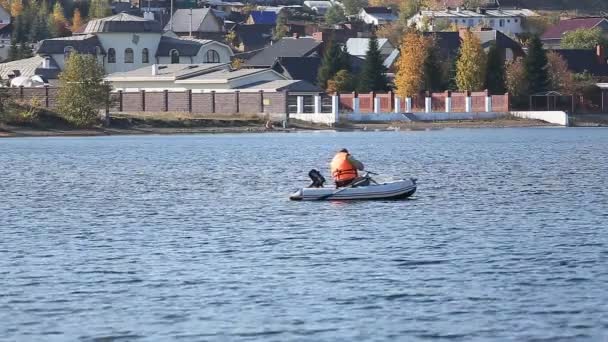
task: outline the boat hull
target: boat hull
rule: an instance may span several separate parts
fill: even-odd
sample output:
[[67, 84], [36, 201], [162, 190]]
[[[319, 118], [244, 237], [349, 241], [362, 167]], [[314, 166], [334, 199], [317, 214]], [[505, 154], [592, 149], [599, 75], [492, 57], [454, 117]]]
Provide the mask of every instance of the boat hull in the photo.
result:
[[416, 192], [417, 187], [415, 179], [408, 179], [374, 185], [349, 188], [301, 188], [289, 196], [290, 200], [301, 201], [308, 201], [331, 200], [335, 201], [352, 200], [375, 200], [404, 199], [410, 197]]

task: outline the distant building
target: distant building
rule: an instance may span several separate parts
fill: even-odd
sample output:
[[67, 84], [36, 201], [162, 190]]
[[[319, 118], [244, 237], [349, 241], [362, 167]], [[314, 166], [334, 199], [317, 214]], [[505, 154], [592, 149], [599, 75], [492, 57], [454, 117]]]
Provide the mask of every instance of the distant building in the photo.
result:
[[527, 9], [487, 9], [481, 8], [477, 10], [472, 10], [457, 8], [456, 9], [434, 10], [423, 10], [408, 20], [408, 25], [415, 25], [420, 29], [427, 28], [431, 31], [435, 31], [437, 26], [444, 26], [455, 25], [460, 28], [465, 27], [485, 27], [497, 30], [510, 35], [519, 34], [525, 32], [524, 23], [527, 17], [539, 16], [534, 12]]
[[309, 8], [316, 13], [320, 15], [323, 15], [335, 4], [331, 1], [324, 1], [308, 0], [303, 2], [304, 5]]
[[221, 41], [224, 39], [225, 32], [223, 22], [216, 15], [212, 9], [208, 8], [196, 8], [194, 9], [180, 9], [176, 10], [169, 22], [165, 27], [164, 30], [173, 32], [177, 35], [183, 37], [187, 36], [202, 39], [209, 39]]
[[11, 15], [0, 5], [0, 62], [8, 58], [11, 41], [12, 34]]
[[605, 50], [605, 47], [599, 46], [594, 49], [557, 49], [553, 50], [563, 57], [566, 62], [570, 71], [574, 73], [588, 73], [596, 79], [604, 82], [608, 82], [608, 57]]
[[249, 16], [246, 22], [248, 24], [253, 24], [272, 25], [276, 25], [277, 18], [279, 13], [272, 11], [251, 11]]
[[[370, 38], [351, 38], [346, 41], [346, 47], [348, 52], [351, 56], [352, 67], [356, 71], [362, 68], [368, 50]], [[385, 38], [379, 38], [378, 42], [380, 53], [383, 63], [387, 69], [390, 69], [398, 57], [398, 50]]]
[[598, 28], [602, 30], [608, 39], [608, 19], [601, 17], [585, 17], [581, 18], [575, 18], [563, 20], [551, 27], [547, 29], [545, 33], [540, 37], [545, 47], [549, 49], [555, 49], [560, 47], [562, 38], [566, 33], [580, 29], [589, 29]]
[[391, 8], [383, 7], [363, 7], [358, 14], [358, 18], [370, 25], [377, 26], [387, 24], [394, 21], [398, 19], [398, 18], [393, 12]]
[[251, 67], [271, 67], [279, 57], [320, 57], [322, 54], [323, 43], [312, 38], [291, 38], [284, 38], [263, 49], [256, 53], [246, 61], [245, 65]]
[[322, 62], [320, 57], [278, 57], [272, 67], [272, 69], [280, 73], [289, 79], [306, 81], [312, 84], [316, 84], [318, 72]]
[[232, 31], [235, 32], [238, 40], [235, 45], [236, 49], [243, 52], [262, 49], [271, 44], [274, 26], [270, 25], [254, 24], [250, 25], [236, 25]]

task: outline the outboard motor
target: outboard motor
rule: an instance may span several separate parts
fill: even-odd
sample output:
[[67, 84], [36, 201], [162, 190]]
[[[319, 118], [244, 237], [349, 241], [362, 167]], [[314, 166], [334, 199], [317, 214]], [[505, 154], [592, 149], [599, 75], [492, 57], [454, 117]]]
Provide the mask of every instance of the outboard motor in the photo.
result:
[[319, 171], [315, 169], [311, 169], [308, 174], [312, 181], [312, 183], [307, 187], [312, 188], [318, 188], [323, 187], [326, 181], [325, 179]]

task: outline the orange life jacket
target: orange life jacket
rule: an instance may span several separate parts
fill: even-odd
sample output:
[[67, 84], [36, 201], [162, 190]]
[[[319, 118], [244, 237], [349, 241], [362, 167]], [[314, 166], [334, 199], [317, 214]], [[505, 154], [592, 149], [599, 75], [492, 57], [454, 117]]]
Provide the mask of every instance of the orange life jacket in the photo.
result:
[[355, 179], [358, 175], [356, 168], [348, 161], [348, 154], [344, 152], [338, 152], [335, 156], [331, 162], [330, 167], [332, 176], [336, 182], [341, 181], [339, 182]]

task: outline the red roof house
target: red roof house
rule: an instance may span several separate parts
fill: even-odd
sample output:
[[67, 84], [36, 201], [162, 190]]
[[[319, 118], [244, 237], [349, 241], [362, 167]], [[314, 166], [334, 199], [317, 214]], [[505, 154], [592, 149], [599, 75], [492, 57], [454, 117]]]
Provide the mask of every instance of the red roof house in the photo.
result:
[[559, 48], [563, 34], [580, 29], [586, 29], [601, 28], [608, 36], [608, 19], [601, 17], [584, 17], [582, 18], [575, 18], [562, 20], [557, 24], [550, 28], [543, 34], [541, 38], [546, 48]]

